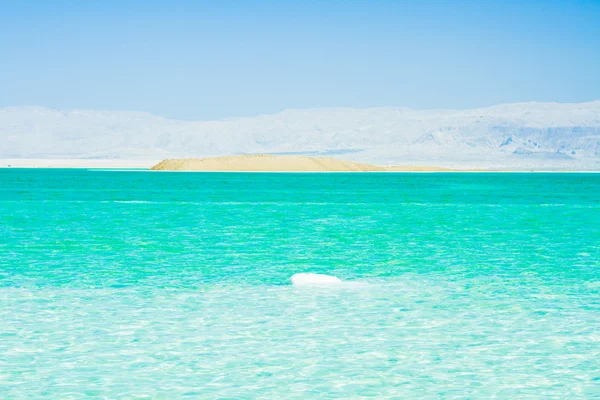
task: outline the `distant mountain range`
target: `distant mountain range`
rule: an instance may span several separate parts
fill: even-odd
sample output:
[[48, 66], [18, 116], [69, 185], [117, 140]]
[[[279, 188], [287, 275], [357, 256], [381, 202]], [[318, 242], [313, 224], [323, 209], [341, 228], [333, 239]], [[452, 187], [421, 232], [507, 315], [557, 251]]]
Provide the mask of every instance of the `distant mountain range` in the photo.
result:
[[415, 110], [404, 108], [370, 108], [366, 109], [336, 108], [288, 110], [276, 114], [214, 121], [184, 121], [167, 119], [147, 113], [133, 112], [82, 110], [58, 110], [39, 107], [12, 107], [0, 109], [0, 158], [89, 158], [158, 159], [173, 157], [199, 157], [254, 153], [322, 155], [383, 165], [433, 165], [457, 167], [505, 167], [523, 169], [535, 168], [554, 169], [567, 168], [600, 169], [600, 101], [572, 104], [544, 103], [518, 103], [468, 110]]

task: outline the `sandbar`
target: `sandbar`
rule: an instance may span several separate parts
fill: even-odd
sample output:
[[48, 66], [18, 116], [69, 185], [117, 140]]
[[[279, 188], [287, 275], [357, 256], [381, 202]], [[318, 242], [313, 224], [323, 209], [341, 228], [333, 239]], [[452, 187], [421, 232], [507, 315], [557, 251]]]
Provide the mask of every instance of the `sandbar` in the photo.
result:
[[167, 159], [162, 161], [151, 168], [151, 170], [166, 171], [197, 171], [230, 172], [396, 172], [405, 172], [420, 171], [424, 172], [445, 171], [457, 171], [452, 169], [433, 166], [381, 166], [337, 159], [329, 157], [314, 157], [299, 155], [269, 155], [257, 154], [255, 155], [241, 155], [193, 159], [195, 158]]

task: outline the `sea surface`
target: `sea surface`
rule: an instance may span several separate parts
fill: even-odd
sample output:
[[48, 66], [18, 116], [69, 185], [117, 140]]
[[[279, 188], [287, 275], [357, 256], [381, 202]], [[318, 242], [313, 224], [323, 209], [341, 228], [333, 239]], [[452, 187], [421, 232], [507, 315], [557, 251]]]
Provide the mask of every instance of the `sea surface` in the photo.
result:
[[[553, 399], [600, 398], [600, 174], [558, 173], [195, 173], [68, 169], [0, 169], [0, 398], [54, 398], [207, 399], [408, 398]], [[303, 271], [334, 275], [350, 283], [336, 287], [301, 288], [290, 285], [290, 276]]]

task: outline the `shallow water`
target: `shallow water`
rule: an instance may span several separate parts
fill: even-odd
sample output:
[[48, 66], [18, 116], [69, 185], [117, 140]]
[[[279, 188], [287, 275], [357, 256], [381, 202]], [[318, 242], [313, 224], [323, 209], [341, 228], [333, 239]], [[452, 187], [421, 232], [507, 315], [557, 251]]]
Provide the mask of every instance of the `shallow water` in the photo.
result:
[[[63, 170], [5, 170], [0, 171], [0, 391], [3, 398], [77, 398], [85, 395], [112, 398], [300, 398], [579, 398], [600, 397], [600, 174], [249, 174]], [[297, 272], [325, 273], [359, 284], [328, 288], [294, 288], [288, 279]]]

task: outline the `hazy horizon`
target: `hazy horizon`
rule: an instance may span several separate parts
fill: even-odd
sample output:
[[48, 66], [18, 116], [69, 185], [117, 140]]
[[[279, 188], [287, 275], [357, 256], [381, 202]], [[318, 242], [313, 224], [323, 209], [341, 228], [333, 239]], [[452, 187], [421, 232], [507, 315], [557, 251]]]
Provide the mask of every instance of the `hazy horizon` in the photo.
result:
[[146, 113], [120, 111], [74, 110], [21, 107], [0, 109], [0, 137], [4, 138], [0, 158], [87, 158], [154, 159], [185, 157], [203, 157], [252, 153], [327, 155], [355, 161], [384, 165], [407, 163], [460, 167], [563, 168], [598, 169], [600, 150], [600, 101], [581, 103], [513, 103], [484, 108], [461, 110], [418, 110], [403, 108], [332, 108], [288, 110], [277, 114], [264, 114], [252, 117], [202, 121], [175, 120]]
[[86, 111], [93, 112], [121, 113], [148, 114], [159, 118], [176, 121], [189, 122], [212, 122], [242, 119], [250, 119], [263, 116], [271, 116], [287, 112], [302, 111], [348, 110], [364, 111], [371, 110], [400, 110], [430, 112], [441, 112], [445, 111], [452, 112], [483, 110], [498, 107], [507, 106], [540, 104], [541, 105], [578, 105], [591, 104], [600, 102], [600, 98], [587, 101], [575, 102], [539, 101], [528, 101], [504, 103], [493, 104], [479, 107], [463, 108], [417, 108], [398, 105], [388, 105], [368, 107], [334, 106], [330, 106], [299, 108], [286, 108], [267, 113], [262, 113], [246, 115], [234, 115], [225, 117], [210, 119], [197, 119], [171, 118], [167, 116], [143, 110], [127, 109], [96, 109], [77, 107], [50, 107], [38, 104], [20, 105], [11, 105], [0, 107], [0, 110], [15, 109], [43, 109], [51, 111], [64, 112]]

